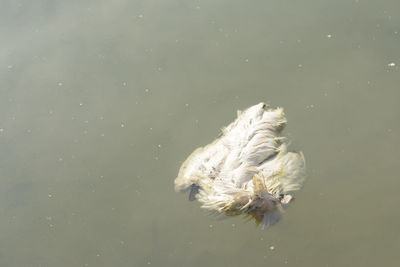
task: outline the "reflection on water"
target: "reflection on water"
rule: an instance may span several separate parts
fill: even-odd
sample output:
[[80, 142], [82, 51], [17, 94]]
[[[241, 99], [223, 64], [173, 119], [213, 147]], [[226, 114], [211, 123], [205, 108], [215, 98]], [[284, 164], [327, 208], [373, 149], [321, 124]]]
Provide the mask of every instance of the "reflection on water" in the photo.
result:
[[[400, 39], [400, 4], [397, 0], [373, 1], [266, 1], [244, 2], [198, 0], [138, 1], [3, 1], [0, 10], [0, 166], [1, 170], [0, 203], [0, 266], [221, 266], [228, 262], [232, 265], [273, 266], [375, 266], [381, 263], [394, 267], [400, 247], [398, 228], [400, 217], [397, 212], [398, 194], [399, 125]], [[308, 175], [306, 184], [279, 224], [264, 232], [239, 218], [216, 220], [205, 216], [196, 203], [186, 201], [186, 196], [173, 192], [173, 181], [183, 160], [196, 148], [215, 138], [217, 128], [232, 121], [234, 112], [262, 101], [285, 108], [289, 123], [286, 133], [295, 149], [304, 151], [307, 156]]]

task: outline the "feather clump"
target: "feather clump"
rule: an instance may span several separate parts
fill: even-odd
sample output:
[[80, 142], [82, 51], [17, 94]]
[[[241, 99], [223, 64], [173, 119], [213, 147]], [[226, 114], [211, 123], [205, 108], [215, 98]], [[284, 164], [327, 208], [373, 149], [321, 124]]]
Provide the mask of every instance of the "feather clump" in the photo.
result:
[[250, 218], [254, 218], [257, 224], [261, 224], [263, 228], [269, 227], [280, 220], [284, 205], [289, 203], [292, 199], [291, 193], [299, 189], [304, 181], [305, 161], [302, 152], [289, 152], [285, 137], [279, 136], [287, 122], [282, 108], [270, 109], [263, 103], [259, 103], [242, 112], [238, 111], [238, 116], [236, 120], [222, 130], [222, 134], [209, 145], [196, 149], [181, 166], [178, 176], [175, 180], [175, 191], [190, 191], [188, 199], [196, 199], [202, 204], [202, 208], [229, 216], [244, 214]]

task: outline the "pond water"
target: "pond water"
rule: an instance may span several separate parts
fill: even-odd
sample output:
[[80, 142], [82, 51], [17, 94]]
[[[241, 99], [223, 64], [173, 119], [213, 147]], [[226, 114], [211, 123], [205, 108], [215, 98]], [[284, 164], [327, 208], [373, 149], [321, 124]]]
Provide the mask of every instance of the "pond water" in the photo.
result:
[[[371, 0], [308, 0], [234, 1], [188, 0], [108, 1], [0, 0], [0, 266], [14, 267], [129, 266], [379, 266], [397, 266], [400, 246], [399, 188], [400, 130], [400, 2], [396, 0], [375, 1]], [[174, 192], [173, 183], [181, 164], [194, 149], [209, 143], [236, 117], [236, 111], [263, 101], [274, 107], [283, 106], [289, 122], [284, 134], [292, 140], [291, 147], [304, 153], [307, 161], [307, 181], [278, 224], [264, 231], [240, 217], [218, 220], [207, 215], [196, 202], [189, 202], [186, 195]]]

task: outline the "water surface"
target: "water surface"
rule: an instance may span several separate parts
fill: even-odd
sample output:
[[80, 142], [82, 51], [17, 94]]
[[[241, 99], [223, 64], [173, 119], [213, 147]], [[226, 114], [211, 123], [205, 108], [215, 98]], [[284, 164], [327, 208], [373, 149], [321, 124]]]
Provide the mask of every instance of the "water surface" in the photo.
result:
[[[398, 203], [400, 183], [398, 169], [399, 164], [400, 98], [400, 2], [396, 0], [314, 1], [310, 0], [234, 1], [189, 0], [141, 1], [56, 1], [0, 0], [0, 266], [14, 267], [27, 266], [97, 266], [303, 266], [396, 266], [400, 244]], [[173, 192], [173, 181], [182, 162], [197, 147], [210, 143], [219, 133], [219, 129], [233, 120], [237, 110], [261, 102], [284, 107], [289, 123], [285, 133], [292, 141], [292, 148], [305, 152], [308, 171], [307, 182], [278, 225], [264, 231], [239, 218], [218, 220], [211, 218], [194, 202], [187, 201], [187, 196]]]

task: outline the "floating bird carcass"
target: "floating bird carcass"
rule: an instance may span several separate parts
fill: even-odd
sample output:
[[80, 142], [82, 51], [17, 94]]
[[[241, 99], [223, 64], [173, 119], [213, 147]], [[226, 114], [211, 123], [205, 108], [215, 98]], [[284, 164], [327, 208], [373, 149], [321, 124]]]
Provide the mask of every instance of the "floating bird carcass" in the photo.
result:
[[299, 152], [289, 152], [286, 138], [279, 136], [287, 122], [282, 108], [270, 109], [263, 102], [249, 108], [242, 112], [238, 111], [238, 116], [236, 120], [222, 130], [221, 135], [213, 142], [207, 146], [196, 149], [181, 166], [178, 176], [175, 180], [175, 191], [189, 191], [189, 200], [196, 199], [202, 204], [202, 208], [230, 216], [242, 214], [255, 219], [257, 225], [261, 224], [263, 228], [269, 227], [279, 221], [282, 215], [284, 205], [288, 204], [292, 199], [291, 193], [299, 189], [304, 181], [305, 165], [303, 154]]

